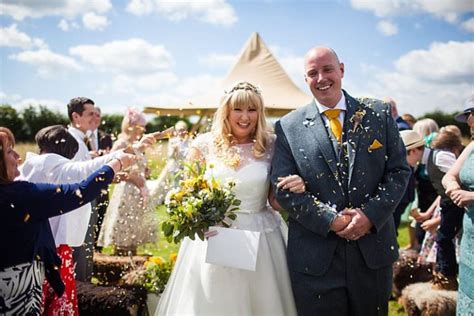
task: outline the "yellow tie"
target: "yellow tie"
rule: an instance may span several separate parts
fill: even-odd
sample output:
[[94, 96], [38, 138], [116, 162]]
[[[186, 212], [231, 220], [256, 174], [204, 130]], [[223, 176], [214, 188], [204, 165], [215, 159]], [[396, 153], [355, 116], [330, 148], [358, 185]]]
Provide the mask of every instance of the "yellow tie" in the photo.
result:
[[333, 134], [336, 138], [339, 143], [341, 141], [342, 131], [342, 126], [338, 118], [341, 111], [341, 109], [332, 109], [324, 111], [324, 115], [329, 119], [330, 128]]

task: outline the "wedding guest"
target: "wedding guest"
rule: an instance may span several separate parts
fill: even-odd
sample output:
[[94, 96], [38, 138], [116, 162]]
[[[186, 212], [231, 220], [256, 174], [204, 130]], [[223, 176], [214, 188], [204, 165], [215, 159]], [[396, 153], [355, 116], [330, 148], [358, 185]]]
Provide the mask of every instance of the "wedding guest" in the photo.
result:
[[425, 118], [420, 120], [419, 120], [414, 124], [413, 129], [415, 131], [419, 134], [425, 137], [425, 140], [428, 147], [431, 147], [431, 143], [434, 138], [438, 132], [439, 131], [439, 127], [435, 120], [429, 118]]
[[[406, 150], [406, 155], [407, 161], [411, 169], [411, 173], [409, 181], [407, 187], [403, 196], [395, 210], [393, 214], [394, 218], [395, 227], [397, 231], [400, 223], [401, 217], [406, 208], [410, 203], [414, 201], [415, 197], [416, 185], [416, 179], [414, 175], [414, 169], [418, 164], [421, 160], [423, 155], [425, 142], [424, 138], [420, 135], [414, 131], [410, 130], [402, 130], [400, 134]], [[398, 236], [398, 230], [397, 233]]]
[[413, 129], [414, 124], [417, 122], [416, 118], [412, 115], [408, 113], [406, 113], [401, 116], [404, 121], [407, 122], [407, 123], [411, 130], [412, 129]]
[[[95, 104], [93, 100], [83, 97], [77, 97], [70, 100], [67, 106], [70, 123], [68, 130], [71, 135], [75, 138], [78, 143], [78, 150], [73, 159], [75, 161], [87, 161], [92, 159], [90, 145], [89, 133], [95, 128], [94, 122], [95, 118]], [[87, 216], [89, 222], [85, 240], [82, 246], [74, 247], [73, 256], [75, 263], [76, 261], [75, 272], [76, 280], [83, 281], [90, 281], [92, 276], [93, 264], [94, 238], [94, 233], [98, 215], [97, 210], [91, 206], [91, 202], [81, 206], [81, 213], [91, 214]]]
[[[104, 219], [98, 241], [98, 245], [102, 247], [113, 245], [115, 255], [136, 255], [138, 245], [155, 242], [157, 237], [156, 232], [157, 222], [155, 214], [155, 204], [148, 201], [149, 197], [146, 182], [147, 162], [145, 156], [141, 154], [141, 158], [129, 171], [127, 180], [115, 186], [109, 205], [105, 214]], [[129, 107], [122, 121], [121, 132], [118, 137], [112, 148], [112, 152], [129, 147], [141, 139], [145, 131], [146, 121], [145, 115], [136, 109]]]
[[[260, 232], [255, 272], [206, 263], [207, 241], [186, 238], [182, 241], [176, 263], [165, 290], [160, 299], [155, 315], [296, 315], [285, 255], [285, 246], [280, 228], [281, 218], [278, 213], [267, 207], [270, 183], [269, 175], [271, 158], [273, 154], [274, 136], [267, 132], [263, 101], [260, 91], [250, 83], [242, 82], [237, 84], [224, 95], [214, 117], [211, 132], [200, 135], [194, 140], [189, 149], [188, 162], [199, 161], [211, 168], [214, 179], [224, 182], [229, 178], [236, 181], [235, 191], [237, 198], [241, 200], [240, 210], [230, 226], [234, 229]], [[296, 181], [297, 185], [289, 184], [287, 189], [304, 192], [304, 183]], [[208, 238], [218, 238], [209, 233]]]
[[[74, 137], [62, 125], [54, 125], [42, 129], [36, 134], [35, 139], [40, 151], [39, 155], [30, 152], [26, 153], [26, 158], [20, 169], [20, 175], [17, 179], [37, 183], [63, 184], [79, 182], [87, 178], [87, 176], [104, 164], [114, 159], [123, 156], [124, 151], [116, 151], [88, 161], [77, 162], [72, 160], [78, 149], [78, 144]], [[60, 297], [56, 296], [49, 283], [45, 281], [44, 292], [44, 306], [43, 315], [56, 315], [61, 311], [74, 315], [78, 315], [76, 287], [74, 277], [74, 262], [72, 256], [72, 247], [82, 246], [88, 227], [88, 213], [84, 213], [85, 209], [79, 209], [73, 212], [53, 217], [49, 219], [52, 232], [59, 256], [62, 262], [60, 270], [61, 277], [65, 285], [65, 293]], [[142, 143], [142, 149], [148, 144]], [[146, 139], [151, 143], [155, 140]]]
[[187, 155], [191, 138], [188, 134], [188, 127], [185, 121], [178, 121], [175, 125], [176, 135], [169, 140], [168, 145], [168, 152], [167, 171], [169, 175], [173, 177], [173, 186], [176, 186], [179, 182], [179, 172], [183, 170], [183, 162]]
[[13, 180], [19, 175], [18, 164], [19, 154], [14, 150], [15, 140], [13, 134], [6, 128], [0, 126], [0, 252], [2, 256], [0, 263], [0, 313], [8, 315], [39, 315], [42, 310], [41, 304], [42, 286], [45, 276], [59, 297], [64, 291], [64, 285], [61, 280], [59, 273], [61, 261], [57, 255], [54, 241], [48, 219], [55, 216], [72, 211], [81, 205], [92, 200], [112, 182], [115, 173], [129, 165], [135, 159], [133, 155], [124, 154], [112, 160], [92, 174], [85, 180], [79, 183], [69, 184], [34, 184], [30, 182]]
[[161, 171], [157, 179], [147, 180], [146, 184], [149, 192], [151, 202], [157, 205], [162, 204], [168, 192], [174, 187], [178, 186], [180, 180], [182, 179], [184, 167], [183, 161], [184, 163], [192, 138], [192, 137], [188, 132], [188, 127], [185, 121], [179, 120], [174, 127], [175, 131], [168, 141], [166, 165]]
[[463, 236], [461, 242], [461, 246], [459, 268], [459, 286], [457, 302], [457, 315], [468, 315], [472, 312], [474, 304], [474, 290], [473, 286], [474, 282], [474, 205], [474, 94], [465, 103], [465, 107], [464, 111], [456, 116], [456, 121], [465, 122], [469, 125], [471, 132], [471, 141], [450, 170], [446, 174], [443, 178], [442, 182], [447, 194], [457, 206], [464, 208], [465, 212], [463, 222]]
[[437, 232], [436, 241], [437, 245], [436, 268], [435, 278], [433, 282], [434, 289], [457, 290], [458, 285], [456, 277], [458, 270], [458, 265], [456, 261], [456, 256], [455, 247], [453, 240], [462, 227], [462, 218], [464, 214], [464, 210], [456, 205], [446, 194], [441, 182], [443, 177], [454, 164], [461, 152], [463, 147], [458, 136], [445, 130], [439, 133], [432, 143], [433, 150], [430, 154], [427, 164], [427, 169], [430, 180], [438, 195], [441, 196], [440, 205], [441, 222]]
[[383, 97], [383, 101], [390, 105], [391, 108], [391, 112], [392, 116], [396, 123], [399, 130], [400, 131], [411, 129], [411, 128], [407, 122], [398, 114], [398, 111], [397, 106], [395, 100], [389, 97], [385, 97], [384, 99]]
[[[433, 202], [438, 196], [429, 178], [426, 168], [426, 163], [428, 160], [430, 150], [425, 150], [424, 155], [421, 162], [415, 170], [415, 176], [417, 180], [417, 186], [418, 208], [423, 212], [429, 209]], [[417, 121], [412, 129], [425, 138], [426, 147], [430, 149], [432, 141], [437, 134], [439, 130], [438, 124], [432, 119], [426, 118]], [[409, 232], [411, 249], [419, 250], [425, 236], [425, 230], [421, 227], [421, 223], [414, 221], [408, 226]]]

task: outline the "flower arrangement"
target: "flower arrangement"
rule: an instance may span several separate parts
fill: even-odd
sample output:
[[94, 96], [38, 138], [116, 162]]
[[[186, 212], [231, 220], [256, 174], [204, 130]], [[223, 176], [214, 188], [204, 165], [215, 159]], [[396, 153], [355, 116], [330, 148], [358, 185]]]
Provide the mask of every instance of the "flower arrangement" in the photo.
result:
[[[235, 182], [230, 181], [223, 185], [217, 181], [212, 175], [210, 179], [205, 176], [207, 167], [197, 162], [191, 165], [186, 165], [184, 180], [180, 181], [180, 186], [169, 192], [165, 201], [168, 217], [162, 224], [162, 228], [164, 235], [169, 242], [173, 241], [178, 244], [184, 237], [190, 237], [193, 241], [196, 235], [202, 240], [204, 240], [204, 234], [210, 226], [219, 224], [229, 228], [229, 224], [224, 220], [228, 219], [233, 220], [237, 217], [235, 213], [241, 201], [237, 199], [233, 190], [235, 186]], [[212, 164], [208, 168], [213, 169]]]
[[350, 119], [350, 120], [353, 124], [353, 128], [352, 132], [354, 132], [356, 131], [358, 126], [360, 125], [362, 126], [361, 124], [366, 113], [367, 112], [363, 109], [357, 109], [357, 110]]
[[123, 277], [124, 284], [140, 285], [144, 287], [148, 292], [158, 294], [164, 291], [166, 285], [171, 274], [176, 259], [176, 255], [174, 252], [170, 257], [169, 261], [165, 261], [162, 257], [153, 256], [148, 258], [144, 265], [130, 272]]

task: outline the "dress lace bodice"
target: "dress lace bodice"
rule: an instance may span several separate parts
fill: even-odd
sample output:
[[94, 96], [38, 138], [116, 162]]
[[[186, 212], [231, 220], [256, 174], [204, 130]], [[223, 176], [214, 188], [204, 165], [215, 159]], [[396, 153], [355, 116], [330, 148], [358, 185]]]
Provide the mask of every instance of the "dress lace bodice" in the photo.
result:
[[267, 152], [263, 157], [259, 159], [254, 156], [252, 152], [254, 143], [234, 145], [232, 149], [238, 154], [240, 162], [237, 167], [231, 166], [222, 160], [221, 156], [216, 153], [211, 133], [206, 133], [196, 138], [192, 146], [200, 150], [206, 161], [207, 167], [206, 175], [210, 177], [214, 175], [214, 178], [222, 183], [231, 180], [236, 182], [235, 190], [237, 198], [241, 200], [240, 212], [247, 213], [252, 213], [262, 211], [266, 205], [269, 187], [270, 183], [269, 179], [270, 167], [273, 149], [273, 138], [270, 140]]

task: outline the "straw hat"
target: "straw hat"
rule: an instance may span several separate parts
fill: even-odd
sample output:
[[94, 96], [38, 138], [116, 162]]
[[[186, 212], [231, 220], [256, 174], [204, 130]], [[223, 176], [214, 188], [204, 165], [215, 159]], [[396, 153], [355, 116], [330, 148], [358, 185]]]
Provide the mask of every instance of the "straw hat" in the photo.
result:
[[421, 135], [416, 132], [412, 130], [404, 130], [400, 132], [401, 137], [406, 148], [406, 150], [409, 150], [423, 146], [426, 144], [425, 140]]
[[474, 112], [474, 95], [471, 95], [465, 102], [464, 107], [464, 111], [460, 113], [455, 116], [455, 120], [459, 122], [467, 122], [467, 119], [470, 113]]

